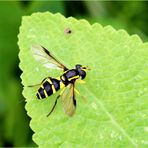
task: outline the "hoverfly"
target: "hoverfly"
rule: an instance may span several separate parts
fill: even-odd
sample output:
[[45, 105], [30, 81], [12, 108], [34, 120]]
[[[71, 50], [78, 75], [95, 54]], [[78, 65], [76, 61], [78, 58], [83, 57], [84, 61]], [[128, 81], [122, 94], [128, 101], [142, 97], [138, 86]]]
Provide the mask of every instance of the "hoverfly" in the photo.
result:
[[87, 67], [85, 67], [79, 64], [76, 64], [74, 69], [69, 69], [65, 66], [50, 53], [47, 49], [42, 46], [38, 45], [34, 45], [36, 46], [32, 46], [31, 50], [32, 48], [33, 57], [38, 61], [45, 67], [51, 69], [63, 70], [63, 74], [59, 77], [58, 78], [48, 77], [44, 79], [43, 80], [40, 84], [28, 86], [31, 87], [36, 86], [40, 85], [40, 86], [36, 94], [36, 97], [39, 99], [43, 99], [48, 97], [57, 92], [58, 90], [63, 88], [63, 89], [57, 97], [53, 106], [51, 110], [47, 116], [49, 116], [53, 111], [57, 103], [57, 101], [60, 97], [63, 103], [64, 112], [69, 116], [71, 116], [75, 113], [76, 107], [76, 105], [75, 92], [79, 93], [75, 88], [75, 83], [77, 79], [80, 79], [82, 81], [86, 76], [86, 71], [90, 69]]

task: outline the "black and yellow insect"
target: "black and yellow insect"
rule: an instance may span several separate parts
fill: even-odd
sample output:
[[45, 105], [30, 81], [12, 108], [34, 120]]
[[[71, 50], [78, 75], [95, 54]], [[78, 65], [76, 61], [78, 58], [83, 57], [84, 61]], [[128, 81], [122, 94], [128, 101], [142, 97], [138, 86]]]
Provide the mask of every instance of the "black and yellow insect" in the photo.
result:
[[78, 79], [82, 80], [83, 79], [86, 77], [86, 71], [90, 69], [87, 67], [85, 67], [79, 64], [75, 65], [75, 68], [73, 69], [69, 69], [66, 67], [59, 61], [45, 48], [41, 46], [37, 45], [34, 46], [32, 46], [32, 51], [34, 58], [47, 68], [54, 69], [63, 70], [63, 74], [60, 77], [56, 78], [48, 77], [44, 79], [41, 83], [42, 84], [33, 85], [30, 87], [40, 85], [40, 86], [36, 95], [38, 99], [43, 99], [48, 97], [57, 92], [58, 90], [63, 88], [63, 89], [57, 97], [53, 106], [51, 110], [47, 116], [48, 116], [51, 114], [55, 107], [57, 103], [57, 100], [61, 97], [63, 103], [63, 107], [66, 114], [70, 116], [71, 116], [75, 113], [76, 107], [76, 105], [75, 92], [79, 93], [75, 88], [75, 81]]

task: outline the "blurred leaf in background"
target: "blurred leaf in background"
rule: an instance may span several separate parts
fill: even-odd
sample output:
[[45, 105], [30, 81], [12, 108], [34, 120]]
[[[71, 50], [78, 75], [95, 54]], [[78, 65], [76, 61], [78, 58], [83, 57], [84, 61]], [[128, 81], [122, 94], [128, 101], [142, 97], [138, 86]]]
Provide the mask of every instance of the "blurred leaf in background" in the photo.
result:
[[148, 2], [144, 1], [115, 1], [106, 1], [102, 2], [96, 1], [90, 2], [92, 1], [85, 1], [84, 3], [89, 14], [89, 21], [93, 23], [97, 21], [104, 25], [112, 25], [114, 28], [119, 29], [125, 29], [131, 34], [137, 34], [145, 41], [147, 41], [148, 30], [147, 26], [148, 16], [147, 14], [148, 10]]
[[32, 141], [32, 132], [29, 127], [29, 119], [24, 108], [25, 101], [22, 95], [22, 89], [20, 77], [21, 72], [18, 67], [19, 60], [18, 59], [18, 54], [19, 50], [17, 44], [17, 35], [19, 31], [19, 27], [21, 22], [21, 17], [24, 15], [28, 15], [35, 11], [45, 11], [49, 10], [55, 12], [60, 11], [58, 12], [64, 13], [64, 8], [62, 2], [35, 2], [28, 1], [24, 2], [0, 2], [0, 58], [0, 65], [1, 69], [0, 74], [0, 146], [36, 146]]
[[[20, 72], [17, 66], [18, 66], [18, 59], [17, 55], [18, 53], [17, 40], [18, 28], [20, 24], [20, 20], [23, 13], [22, 12], [20, 6], [19, 8], [19, 3], [1, 2], [0, 5], [0, 37], [1, 41], [0, 42], [0, 65], [1, 69], [0, 76], [0, 101], [1, 107], [0, 118], [1, 122], [0, 131], [1, 135], [0, 136], [2, 143], [1, 141], [2, 146], [14, 146], [12, 145], [18, 146], [25, 143], [26, 139], [26, 135], [28, 132], [28, 120], [24, 119], [27, 118], [25, 114], [21, 114], [24, 112], [23, 105], [22, 103], [19, 103], [19, 100], [22, 99], [21, 94], [21, 86], [19, 77], [20, 73]], [[19, 140], [17, 140], [18, 138], [19, 136]]]
[[48, 1], [20, 1], [16, 2], [0, 2], [0, 68], [1, 66], [0, 75], [0, 146], [35, 146], [31, 139], [32, 132], [29, 127], [29, 120], [24, 109], [24, 105], [25, 103], [21, 93], [22, 93], [22, 89], [20, 77], [21, 72], [18, 67], [19, 60], [18, 59], [18, 54], [19, 50], [17, 44], [17, 35], [19, 32], [19, 27], [21, 24], [21, 17], [25, 15], [29, 15], [34, 12], [40, 11], [41, 12], [48, 11], [53, 12], [59, 12], [66, 16], [73, 16], [77, 18], [85, 18], [92, 23], [97, 21], [103, 25], [111, 25], [117, 29], [123, 28], [127, 30], [131, 34], [137, 33], [144, 41], [147, 41], [148, 29], [147, 25], [148, 17], [147, 13], [148, 11], [148, 2], [141, 1], [137, 2], [110, 2], [88, 1]]

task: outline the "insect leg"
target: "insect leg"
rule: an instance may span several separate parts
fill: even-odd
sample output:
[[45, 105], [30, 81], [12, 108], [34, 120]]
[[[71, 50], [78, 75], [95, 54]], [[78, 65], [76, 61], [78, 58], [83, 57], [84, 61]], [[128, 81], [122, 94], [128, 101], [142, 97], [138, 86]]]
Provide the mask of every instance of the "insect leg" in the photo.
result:
[[79, 95], [80, 95], [80, 93], [75, 87], [74, 91]]
[[60, 92], [60, 93], [57, 97], [53, 106], [51, 110], [47, 115], [47, 117], [52, 113], [57, 103], [57, 101], [63, 93], [66, 87]]
[[49, 77], [45, 77], [47, 78], [44, 78], [40, 84], [30, 85], [26, 87], [34, 87], [42, 85], [42, 83]]
[[42, 85], [40, 84], [37, 84], [33, 85], [29, 85], [26, 87], [34, 87]]
[[57, 103], [58, 98], [59, 100], [60, 95], [58, 95], [53, 106], [51, 110], [47, 115], [47, 117], [52, 113]]
[[84, 101], [87, 102], [87, 100], [85, 96], [81, 95], [79, 91], [75, 88], [74, 91], [83, 98]]
[[81, 84], [87, 83], [83, 80], [79, 79], [76, 81]]

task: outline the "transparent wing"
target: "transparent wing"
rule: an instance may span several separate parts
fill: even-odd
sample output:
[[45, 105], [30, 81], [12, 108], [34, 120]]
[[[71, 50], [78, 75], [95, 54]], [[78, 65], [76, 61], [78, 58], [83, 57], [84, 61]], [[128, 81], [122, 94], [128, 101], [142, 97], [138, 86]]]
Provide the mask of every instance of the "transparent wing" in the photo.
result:
[[71, 116], [75, 113], [76, 107], [76, 102], [74, 90], [74, 83], [70, 83], [65, 89], [61, 97], [61, 98], [63, 105], [64, 112], [69, 116]]
[[31, 48], [34, 58], [41, 63], [44, 67], [52, 69], [56, 69], [65, 71], [69, 69], [67, 68], [59, 61], [45, 48], [39, 45], [33, 45]]

